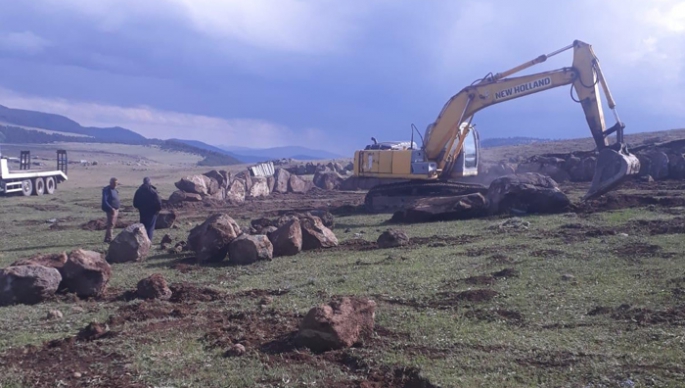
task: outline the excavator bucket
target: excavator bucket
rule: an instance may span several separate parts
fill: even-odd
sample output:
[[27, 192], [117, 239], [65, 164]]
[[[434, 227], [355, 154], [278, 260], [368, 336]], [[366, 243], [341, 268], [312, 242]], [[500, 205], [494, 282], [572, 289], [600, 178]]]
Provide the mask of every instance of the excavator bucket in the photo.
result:
[[610, 191], [621, 183], [630, 176], [637, 175], [640, 169], [640, 163], [637, 157], [630, 153], [624, 143], [618, 143], [614, 145], [618, 150], [608, 147], [600, 151], [598, 156], [592, 183], [588, 191], [583, 198], [583, 201], [600, 196]]

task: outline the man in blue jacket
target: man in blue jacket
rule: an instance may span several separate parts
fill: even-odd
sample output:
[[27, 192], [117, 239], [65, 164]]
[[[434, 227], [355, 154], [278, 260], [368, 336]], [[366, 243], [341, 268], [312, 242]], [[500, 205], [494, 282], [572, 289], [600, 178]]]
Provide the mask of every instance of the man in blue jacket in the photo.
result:
[[151, 185], [150, 178], [145, 177], [142, 184], [135, 193], [133, 202], [133, 206], [139, 211], [140, 217], [140, 222], [145, 226], [149, 240], [152, 240], [157, 218], [162, 206], [161, 199], [157, 191], [155, 186]]
[[116, 188], [118, 181], [115, 177], [110, 179], [110, 184], [102, 189], [102, 210], [106, 212], [107, 216], [106, 231], [104, 242], [108, 243], [112, 241], [112, 236], [113, 230], [116, 225], [120, 203], [118, 190]]

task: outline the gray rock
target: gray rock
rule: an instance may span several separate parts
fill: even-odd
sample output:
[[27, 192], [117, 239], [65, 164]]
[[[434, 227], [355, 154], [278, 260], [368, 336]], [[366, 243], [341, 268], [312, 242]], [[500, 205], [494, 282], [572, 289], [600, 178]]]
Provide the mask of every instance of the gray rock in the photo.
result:
[[53, 295], [57, 290], [62, 280], [62, 278], [58, 270], [54, 268], [37, 265], [23, 265], [21, 266], [13, 266], [0, 270], [0, 306], [4, 306], [16, 304], [36, 304], [41, 302]]
[[234, 219], [225, 214], [218, 213], [210, 216], [201, 224], [191, 230], [188, 237], [187, 242], [191, 250], [195, 252], [197, 260], [201, 262], [214, 262], [223, 260], [227, 256], [229, 244], [242, 233], [241, 229]]
[[136, 223], [129, 226], [119, 233], [110, 244], [105, 261], [112, 263], [137, 262], [144, 260], [149, 253], [152, 244], [147, 235], [144, 225], [140, 223]]
[[271, 260], [273, 257], [273, 246], [272, 244], [266, 235], [249, 235], [243, 234], [235, 239], [229, 244], [228, 257], [231, 263], [242, 265], [254, 263], [261, 260]]

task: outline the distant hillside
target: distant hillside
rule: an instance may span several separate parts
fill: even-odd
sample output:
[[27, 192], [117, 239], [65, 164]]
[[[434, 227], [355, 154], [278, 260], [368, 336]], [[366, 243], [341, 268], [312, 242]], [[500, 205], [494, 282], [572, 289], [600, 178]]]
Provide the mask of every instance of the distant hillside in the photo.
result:
[[253, 149], [241, 147], [220, 146], [218, 147], [232, 153], [239, 157], [244, 156], [260, 157], [264, 160], [269, 160], [287, 158], [291, 158], [299, 160], [314, 160], [337, 159], [345, 157], [337, 154], [326, 151], [297, 146], [288, 146], [260, 149]]
[[549, 139], [545, 139], [525, 137], [510, 137], [508, 138], [499, 138], [481, 139], [481, 148], [488, 148], [506, 146], [511, 146], [529, 144], [549, 142], [554, 140]]
[[262, 157], [243, 155], [238, 155], [232, 152], [216, 147], [200, 141], [195, 140], [175, 139], [169, 139], [169, 141], [172, 141], [185, 144], [201, 149], [203, 149], [221, 154], [226, 155], [239, 161], [247, 164], [252, 163], [256, 163], [268, 160]]
[[[82, 136], [70, 136], [69, 133], [51, 133], [14, 126], [6, 126], [0, 125], [0, 142], [11, 144], [47, 144], [59, 142], [92, 143], [114, 143], [102, 138], [98, 138]], [[198, 165], [207, 166], [216, 166], [240, 164], [240, 161], [224, 153], [216, 152], [173, 141], [156, 139], [148, 139], [144, 138], [136, 142], [122, 142], [127, 144], [146, 145], [156, 145], [165, 150], [183, 152], [200, 156], [204, 158]]]
[[10, 108], [0, 105], [0, 122], [10, 124], [21, 126], [41, 128], [59, 132], [72, 133], [90, 136], [100, 141], [133, 144], [139, 144], [147, 139], [141, 135], [128, 129], [118, 127], [104, 128], [84, 127], [69, 118], [59, 115], [40, 112]]

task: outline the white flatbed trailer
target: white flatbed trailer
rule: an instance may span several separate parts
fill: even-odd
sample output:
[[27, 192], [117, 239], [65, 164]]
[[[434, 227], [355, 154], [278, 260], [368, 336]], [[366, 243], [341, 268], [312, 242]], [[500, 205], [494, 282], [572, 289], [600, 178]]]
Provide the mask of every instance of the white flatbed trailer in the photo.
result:
[[67, 173], [67, 168], [68, 162], [65, 150], [57, 150], [57, 170], [48, 171], [30, 170], [31, 164], [30, 153], [27, 151], [22, 151], [20, 161], [20, 170], [9, 171], [8, 159], [4, 158], [0, 158], [0, 194], [22, 193], [25, 196], [49, 194], [54, 194], [58, 184], [68, 180]]

